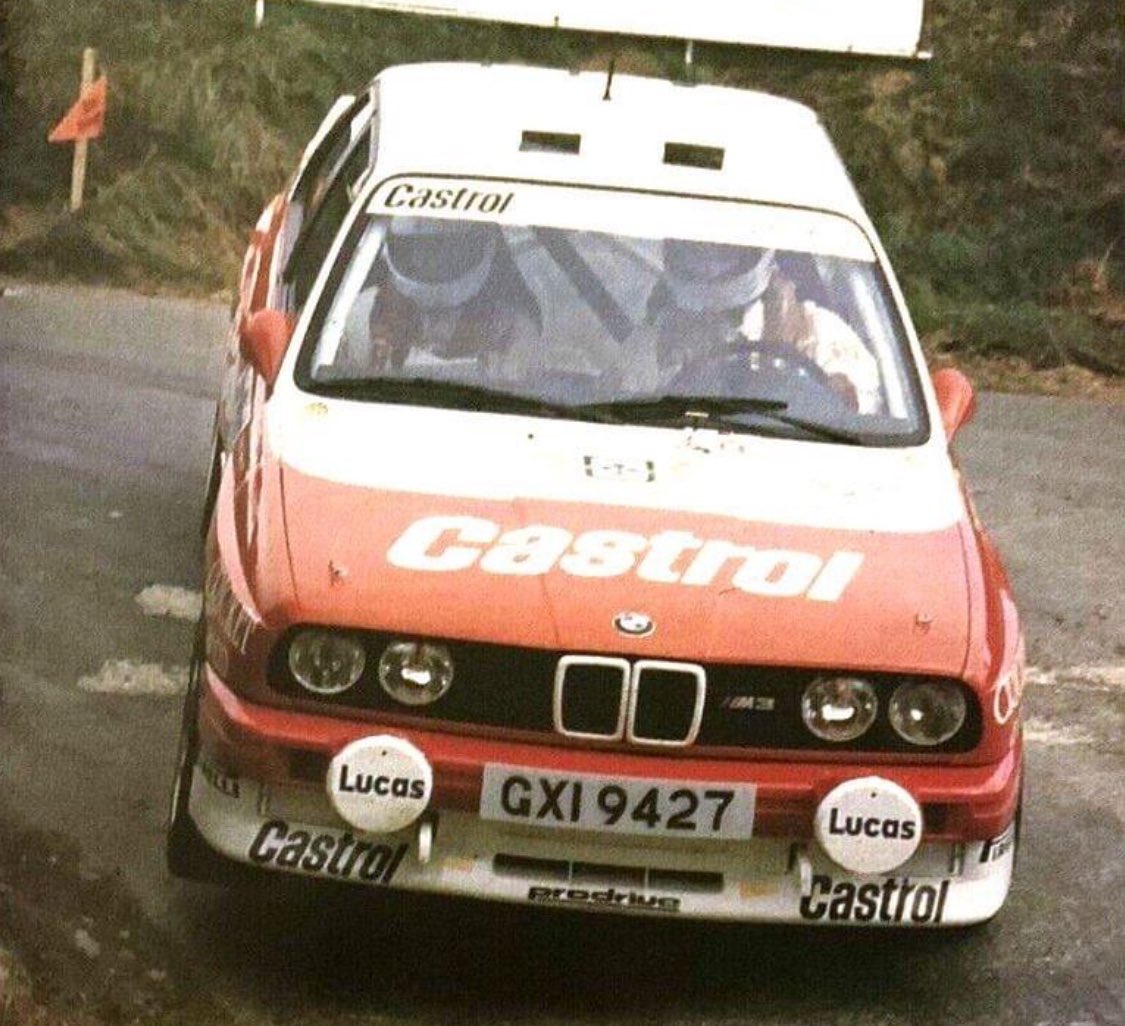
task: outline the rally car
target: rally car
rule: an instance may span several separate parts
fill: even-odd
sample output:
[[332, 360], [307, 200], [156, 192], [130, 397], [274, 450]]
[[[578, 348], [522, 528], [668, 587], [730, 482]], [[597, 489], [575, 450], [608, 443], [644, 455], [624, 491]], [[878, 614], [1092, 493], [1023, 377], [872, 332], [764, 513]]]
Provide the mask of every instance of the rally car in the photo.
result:
[[956, 370], [929, 375], [895, 277], [839, 157], [810, 109], [767, 94], [642, 78], [515, 67], [440, 64], [394, 67], [332, 109], [288, 189], [264, 212], [244, 266], [234, 346], [220, 408], [205, 530], [204, 603], [184, 714], [167, 847], [173, 873], [212, 881], [255, 870], [556, 907], [735, 920], [935, 927], [983, 922], [1003, 905], [1013, 872], [1020, 810], [1023, 641], [1011, 590], [950, 455], [951, 438], [973, 413], [972, 387]]

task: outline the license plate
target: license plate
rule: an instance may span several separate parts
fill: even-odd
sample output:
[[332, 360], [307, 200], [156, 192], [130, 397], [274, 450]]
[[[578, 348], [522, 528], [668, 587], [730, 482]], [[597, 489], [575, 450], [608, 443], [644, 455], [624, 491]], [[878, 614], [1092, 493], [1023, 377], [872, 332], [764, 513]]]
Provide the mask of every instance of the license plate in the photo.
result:
[[746, 784], [655, 781], [641, 778], [599, 776], [583, 774], [547, 774], [528, 768], [489, 764], [485, 767], [479, 814], [484, 819], [542, 827], [682, 838], [738, 839], [751, 837], [754, 816], [756, 788]]

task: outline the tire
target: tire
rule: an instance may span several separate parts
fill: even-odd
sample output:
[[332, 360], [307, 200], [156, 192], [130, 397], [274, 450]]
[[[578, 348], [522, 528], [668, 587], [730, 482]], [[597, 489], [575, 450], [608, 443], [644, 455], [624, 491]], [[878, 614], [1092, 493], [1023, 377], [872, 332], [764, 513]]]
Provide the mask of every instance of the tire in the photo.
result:
[[223, 884], [241, 883], [255, 875], [249, 868], [215, 851], [205, 840], [189, 814], [190, 798], [199, 750], [198, 718], [200, 681], [204, 657], [204, 626], [202, 618], [197, 627], [189, 671], [188, 686], [182, 709], [175, 771], [171, 790], [169, 816], [167, 821], [165, 851], [167, 867], [172, 875], [185, 880]]

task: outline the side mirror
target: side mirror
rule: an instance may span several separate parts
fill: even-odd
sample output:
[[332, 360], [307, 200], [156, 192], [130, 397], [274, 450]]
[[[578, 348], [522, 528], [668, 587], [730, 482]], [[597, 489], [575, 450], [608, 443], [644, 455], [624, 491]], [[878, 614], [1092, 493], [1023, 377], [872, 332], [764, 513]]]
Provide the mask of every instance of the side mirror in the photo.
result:
[[947, 440], [951, 442], [959, 429], [970, 421], [975, 413], [976, 405], [974, 390], [968, 378], [959, 370], [952, 368], [946, 368], [933, 373], [932, 380]]
[[289, 317], [280, 311], [262, 308], [249, 317], [240, 328], [240, 347], [242, 355], [261, 376], [269, 388], [273, 387], [293, 331]]

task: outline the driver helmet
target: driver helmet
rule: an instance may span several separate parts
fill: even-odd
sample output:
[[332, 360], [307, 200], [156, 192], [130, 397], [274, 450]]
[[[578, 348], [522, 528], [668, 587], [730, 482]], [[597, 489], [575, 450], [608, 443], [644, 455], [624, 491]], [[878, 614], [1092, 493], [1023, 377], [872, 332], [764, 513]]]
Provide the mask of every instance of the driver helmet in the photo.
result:
[[765, 248], [675, 239], [665, 239], [663, 246], [665, 283], [674, 303], [682, 309], [697, 313], [728, 310], [748, 306], [760, 298], [766, 290], [775, 267], [775, 250]]
[[387, 232], [386, 262], [393, 287], [424, 310], [450, 310], [466, 303], [481, 291], [491, 271], [498, 244], [496, 227], [492, 224], [398, 216], [390, 221]]

